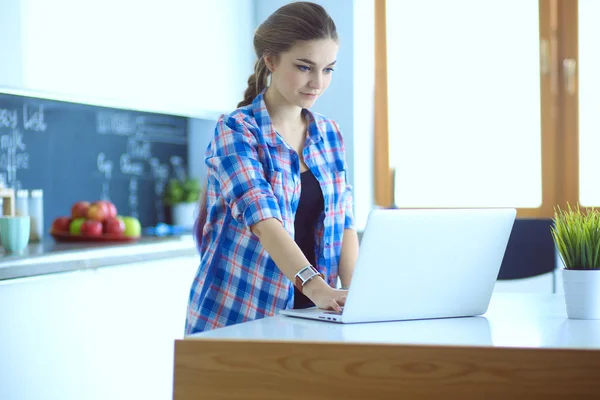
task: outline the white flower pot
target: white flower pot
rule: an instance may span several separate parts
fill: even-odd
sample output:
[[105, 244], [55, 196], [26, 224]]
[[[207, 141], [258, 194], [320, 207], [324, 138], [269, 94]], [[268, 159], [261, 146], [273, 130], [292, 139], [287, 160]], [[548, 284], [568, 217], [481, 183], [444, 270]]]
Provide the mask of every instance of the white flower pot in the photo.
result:
[[172, 214], [173, 225], [191, 229], [193, 227], [197, 214], [198, 208], [198, 204], [194, 202], [195, 203], [180, 203], [173, 205], [171, 210]]
[[600, 319], [600, 270], [574, 270], [562, 269], [562, 277], [563, 281], [566, 306], [568, 318], [575, 319]]

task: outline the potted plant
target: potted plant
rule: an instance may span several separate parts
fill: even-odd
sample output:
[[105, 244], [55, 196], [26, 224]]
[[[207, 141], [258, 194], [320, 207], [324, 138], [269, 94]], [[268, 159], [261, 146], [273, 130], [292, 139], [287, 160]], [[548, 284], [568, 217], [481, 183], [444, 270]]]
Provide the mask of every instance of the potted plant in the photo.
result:
[[197, 209], [201, 190], [200, 185], [198, 180], [193, 178], [186, 178], [182, 180], [173, 178], [169, 180], [165, 188], [163, 199], [165, 206], [170, 208], [171, 224], [187, 228], [192, 228], [196, 217]]
[[600, 319], [600, 211], [593, 209], [582, 210], [578, 205], [574, 210], [569, 204], [567, 210], [555, 209], [554, 222], [552, 229], [552, 235], [560, 256], [565, 266], [562, 271], [562, 275], [567, 313], [568, 317], [574, 319]]

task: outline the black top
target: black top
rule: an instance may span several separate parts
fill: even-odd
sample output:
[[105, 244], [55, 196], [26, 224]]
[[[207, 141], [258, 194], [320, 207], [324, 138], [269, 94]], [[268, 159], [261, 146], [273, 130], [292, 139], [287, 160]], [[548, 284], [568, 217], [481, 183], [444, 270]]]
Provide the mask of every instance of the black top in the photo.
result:
[[[295, 240], [298, 245], [312, 266], [316, 265], [315, 238], [315, 226], [318, 219], [324, 208], [324, 200], [321, 188], [315, 176], [309, 171], [301, 172], [301, 193], [298, 207], [295, 218]], [[315, 304], [295, 287], [295, 293], [294, 308], [298, 309], [311, 307]]]

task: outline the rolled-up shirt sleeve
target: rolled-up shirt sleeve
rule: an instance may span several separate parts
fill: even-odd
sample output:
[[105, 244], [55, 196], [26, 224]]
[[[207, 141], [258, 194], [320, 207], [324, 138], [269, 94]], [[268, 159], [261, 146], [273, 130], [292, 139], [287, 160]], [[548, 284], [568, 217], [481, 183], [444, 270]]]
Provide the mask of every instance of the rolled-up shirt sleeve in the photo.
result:
[[263, 167], [258, 156], [258, 143], [254, 134], [243, 122], [223, 115], [216, 124], [214, 141], [208, 147], [206, 155], [206, 165], [214, 174], [219, 183], [220, 194], [228, 205], [235, 220], [249, 227], [263, 220], [270, 218], [275, 218], [282, 222], [281, 211], [271, 186], [266, 179]]

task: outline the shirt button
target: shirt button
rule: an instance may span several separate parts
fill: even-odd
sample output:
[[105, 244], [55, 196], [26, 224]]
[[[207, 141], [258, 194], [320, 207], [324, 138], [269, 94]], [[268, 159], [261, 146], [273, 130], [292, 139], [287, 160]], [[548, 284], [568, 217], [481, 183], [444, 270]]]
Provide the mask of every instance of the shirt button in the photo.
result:
[[327, 207], [325, 207], [325, 212], [328, 212], [329, 210], [329, 208]]
[[329, 242], [325, 242], [325, 246], [328, 247], [329, 247]]

